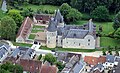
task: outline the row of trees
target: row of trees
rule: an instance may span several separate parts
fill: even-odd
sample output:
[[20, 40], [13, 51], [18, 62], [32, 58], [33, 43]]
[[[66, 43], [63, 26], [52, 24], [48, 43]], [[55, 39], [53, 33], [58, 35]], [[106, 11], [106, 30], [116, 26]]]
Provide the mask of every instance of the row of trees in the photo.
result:
[[73, 7], [77, 9], [81, 12], [91, 13], [97, 6], [104, 6], [112, 13], [117, 13], [120, 9], [120, 0], [9, 0], [10, 5], [15, 6], [19, 5], [28, 4], [26, 3], [41, 5], [39, 4], [44, 4], [59, 5], [59, 6], [62, 5], [63, 3], [67, 3]]

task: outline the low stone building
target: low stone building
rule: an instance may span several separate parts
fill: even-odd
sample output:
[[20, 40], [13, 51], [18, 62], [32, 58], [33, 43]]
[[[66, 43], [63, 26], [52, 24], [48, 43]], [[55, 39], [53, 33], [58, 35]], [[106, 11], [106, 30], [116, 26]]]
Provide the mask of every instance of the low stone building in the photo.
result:
[[21, 43], [25, 43], [26, 41], [27, 39], [28, 41], [28, 36], [30, 35], [33, 25], [33, 21], [28, 17], [26, 18], [25, 19], [22, 24], [17, 34], [16, 41], [16, 42]]
[[46, 14], [37, 14], [33, 16], [33, 20], [35, 23], [42, 24], [48, 24], [50, 20], [50, 18], [53, 16]]

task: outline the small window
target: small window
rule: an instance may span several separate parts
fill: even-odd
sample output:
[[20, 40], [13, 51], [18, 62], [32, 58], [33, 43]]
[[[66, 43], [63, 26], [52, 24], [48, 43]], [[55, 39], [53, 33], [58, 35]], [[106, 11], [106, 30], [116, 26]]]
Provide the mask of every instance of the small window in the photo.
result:
[[67, 41], [67, 43], [68, 43], [68, 42]]
[[80, 42], [79, 45], [80, 47]]
[[90, 39], [88, 39], [88, 42], [90, 42]]
[[50, 41], [47, 42], [50, 43]]
[[88, 43], [88, 47], [90, 44], [91, 43]]
[[74, 43], [75, 45], [75, 42]]

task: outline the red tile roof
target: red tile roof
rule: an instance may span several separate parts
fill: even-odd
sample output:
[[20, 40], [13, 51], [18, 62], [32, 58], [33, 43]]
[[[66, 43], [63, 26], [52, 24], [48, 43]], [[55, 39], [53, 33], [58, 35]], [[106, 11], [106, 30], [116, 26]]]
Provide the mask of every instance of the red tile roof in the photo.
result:
[[104, 63], [106, 61], [106, 57], [101, 56], [99, 57], [87, 56], [85, 56], [84, 59], [85, 62], [90, 65], [97, 65], [99, 63]]
[[35, 19], [38, 20], [49, 21], [52, 16], [45, 14], [37, 14], [36, 16], [35, 14]]
[[42, 62], [40, 61], [31, 60], [27, 60], [21, 59], [19, 64], [23, 67], [24, 71], [27, 71], [33, 73], [37, 73], [41, 71]]
[[28, 33], [29, 33], [31, 26], [32, 28], [33, 21], [28, 17], [26, 18], [25, 18], [17, 34], [17, 37], [20, 36], [24, 39], [26, 38]]
[[98, 59], [99, 64], [100, 63], [102, 63], [106, 62], [106, 57], [104, 56], [100, 56]]
[[57, 67], [50, 66], [44, 65], [43, 65], [41, 69], [41, 72], [39, 73], [57, 73]]

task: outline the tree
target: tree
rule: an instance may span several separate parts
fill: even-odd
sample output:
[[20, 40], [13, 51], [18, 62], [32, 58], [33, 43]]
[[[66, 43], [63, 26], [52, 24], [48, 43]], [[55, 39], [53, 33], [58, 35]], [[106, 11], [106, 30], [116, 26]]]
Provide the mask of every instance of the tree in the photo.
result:
[[58, 68], [60, 72], [62, 71], [65, 66], [66, 65], [64, 65], [60, 62], [55, 62], [55, 64]]
[[115, 16], [114, 20], [113, 27], [116, 31], [120, 26], [120, 12], [118, 12], [119, 13]]
[[120, 28], [119, 28], [115, 31], [114, 36], [114, 38], [120, 39]]
[[1, 65], [1, 69], [7, 71], [9, 72], [7, 73], [11, 72], [9, 73], [23, 73], [23, 69], [22, 66], [15, 64], [14, 66], [12, 63], [8, 62], [6, 63]]
[[109, 19], [109, 12], [105, 6], [98, 6], [97, 9], [96, 7], [94, 11], [93, 9], [93, 12], [91, 14], [92, 18], [97, 21], [108, 21]]
[[103, 47], [102, 51], [103, 55], [106, 55], [106, 51]]
[[67, 19], [68, 20], [72, 22], [79, 20], [82, 16], [82, 14], [77, 10], [73, 8], [71, 9], [70, 9], [69, 13], [66, 15]]
[[18, 30], [20, 26], [21, 26], [23, 18], [23, 16], [21, 16], [20, 12], [16, 10], [10, 10], [8, 13], [9, 16], [12, 17], [17, 25], [18, 29], [17, 27]]
[[42, 57], [42, 54], [40, 54], [38, 58], [39, 61]]
[[5, 16], [5, 17], [1, 19], [0, 32], [1, 37], [2, 39], [11, 40], [11, 41], [15, 40], [15, 37], [16, 33], [15, 35], [16, 28], [16, 24], [14, 20], [8, 16]]
[[71, 8], [67, 3], [63, 3], [60, 7], [61, 14], [66, 18], [66, 16], [69, 12]]
[[56, 57], [55, 57], [50, 53], [49, 53], [45, 55], [44, 61], [47, 61], [51, 63], [52, 64], [54, 64], [56, 61]]
[[26, 8], [28, 9], [24, 9], [22, 13], [21, 11], [21, 15], [25, 17], [30, 16], [28, 17], [33, 17], [34, 11], [30, 8]]

